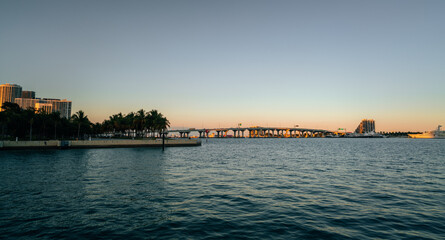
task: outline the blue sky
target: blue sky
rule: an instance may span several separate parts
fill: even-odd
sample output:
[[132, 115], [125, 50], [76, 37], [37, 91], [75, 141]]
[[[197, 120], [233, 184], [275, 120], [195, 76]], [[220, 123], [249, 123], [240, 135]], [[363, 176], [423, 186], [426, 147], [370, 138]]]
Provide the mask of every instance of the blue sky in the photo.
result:
[[292, 126], [296, 124], [306, 127], [333, 129], [341, 127], [353, 130], [362, 118], [375, 118], [377, 130], [428, 130], [445, 123], [445, 1], [15, 1], [2, 0], [0, 4], [0, 83], [16, 83], [27, 89], [36, 91], [38, 97], [66, 98], [73, 101], [73, 111], [84, 110], [92, 121], [100, 121], [117, 112], [157, 109], [166, 115], [174, 127], [230, 127], [240, 122], [244, 125]]

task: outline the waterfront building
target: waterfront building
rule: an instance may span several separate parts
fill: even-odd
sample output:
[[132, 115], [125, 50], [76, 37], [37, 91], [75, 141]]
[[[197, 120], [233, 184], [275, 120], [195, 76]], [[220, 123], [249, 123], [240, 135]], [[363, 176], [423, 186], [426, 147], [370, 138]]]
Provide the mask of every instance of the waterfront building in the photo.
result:
[[65, 99], [61, 100], [60, 99], [44, 98], [35, 98], [36, 95], [34, 91], [22, 91], [22, 87], [18, 85], [14, 84], [4, 84], [0, 86], [0, 111], [2, 111], [1, 108], [4, 102], [9, 102], [18, 104], [22, 109], [34, 109], [37, 111], [44, 111], [48, 113], [56, 112], [60, 112], [60, 117], [71, 118], [71, 112], [72, 102]]
[[16, 98], [15, 103], [19, 105], [22, 109], [31, 109], [29, 108], [35, 109], [36, 113], [38, 111], [43, 111], [47, 113], [58, 112], [59, 112], [61, 117], [70, 118], [71, 114], [71, 112], [72, 102], [65, 99], [61, 100], [60, 99], [38, 98], [33, 99], [25, 98]]
[[366, 133], [375, 132], [375, 121], [372, 119], [363, 119], [356, 129], [355, 132], [356, 133], [362, 134]]
[[19, 105], [21, 109], [34, 109], [36, 108], [36, 104], [39, 103], [40, 99], [22, 98], [16, 98], [15, 101], [15, 103]]
[[53, 112], [53, 105], [50, 103], [38, 102], [35, 104], [35, 108], [36, 112], [40, 112], [51, 113]]
[[41, 100], [48, 104], [50, 104], [52, 105], [51, 112], [59, 112], [61, 117], [64, 117], [68, 119], [71, 117], [71, 112], [72, 102], [67, 100], [68, 99], [59, 100], [61, 99], [50, 99], [44, 98]]
[[7, 84], [9, 83], [0, 85], [0, 111], [2, 111], [1, 106], [2, 108], [3, 103], [8, 102], [14, 102], [15, 98], [20, 98], [22, 94], [22, 87], [18, 85], [14, 84]]
[[22, 96], [20, 97], [27, 99], [35, 99], [35, 92], [33, 91], [22, 91]]

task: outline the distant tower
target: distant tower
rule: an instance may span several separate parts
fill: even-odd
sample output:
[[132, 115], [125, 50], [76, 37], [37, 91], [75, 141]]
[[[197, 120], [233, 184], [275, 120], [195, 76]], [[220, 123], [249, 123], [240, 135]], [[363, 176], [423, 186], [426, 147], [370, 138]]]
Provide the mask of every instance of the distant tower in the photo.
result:
[[375, 121], [372, 119], [363, 119], [361, 123], [360, 123], [355, 131], [355, 133], [363, 134], [364, 133], [375, 132]]
[[14, 84], [2, 84], [4, 85], [0, 85], [0, 111], [2, 111], [1, 107], [4, 105], [2, 104], [6, 102], [10, 102], [14, 103], [15, 102], [15, 98], [20, 98], [22, 95], [22, 87], [18, 85]]

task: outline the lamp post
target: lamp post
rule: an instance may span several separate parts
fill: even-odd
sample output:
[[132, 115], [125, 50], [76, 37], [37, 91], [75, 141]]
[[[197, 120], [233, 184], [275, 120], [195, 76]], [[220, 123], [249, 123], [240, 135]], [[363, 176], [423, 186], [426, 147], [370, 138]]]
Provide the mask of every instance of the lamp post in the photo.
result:
[[164, 128], [162, 131], [162, 151], [166, 150], [165, 149], [165, 135], [168, 134], [165, 130]]

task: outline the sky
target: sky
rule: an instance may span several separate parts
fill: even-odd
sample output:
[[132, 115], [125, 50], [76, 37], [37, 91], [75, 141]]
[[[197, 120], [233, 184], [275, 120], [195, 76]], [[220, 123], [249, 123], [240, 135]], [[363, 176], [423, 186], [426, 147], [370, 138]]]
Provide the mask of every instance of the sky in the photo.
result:
[[1, 0], [0, 5], [0, 84], [13, 83], [21, 85], [24, 90], [34, 90], [38, 97], [70, 99], [73, 103], [73, 113], [82, 109], [92, 122], [101, 122], [114, 113], [156, 109], [169, 119], [173, 128], [191, 127], [198, 128], [249, 126], [290, 127], [295, 126], [333, 130], [343, 127], [352, 132], [363, 118], [375, 119], [377, 131], [422, 131], [435, 129], [438, 124], [445, 124], [445, 1], [426, 0], [324, 1], [320, 0], [302, 1], [293, 0], [265, 1], [259, 0], [195, 1], [191, 0], [129, 1], [41, 0], [37, 1]]

